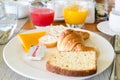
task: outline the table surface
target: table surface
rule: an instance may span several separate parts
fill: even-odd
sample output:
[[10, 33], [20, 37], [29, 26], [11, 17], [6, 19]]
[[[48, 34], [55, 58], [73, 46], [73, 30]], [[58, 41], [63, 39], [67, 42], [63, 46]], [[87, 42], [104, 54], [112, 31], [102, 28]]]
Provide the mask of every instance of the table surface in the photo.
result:
[[[32, 80], [28, 78], [26, 78], [16, 73], [9, 68], [5, 63], [2, 57], [3, 54], [2, 51], [5, 45], [0, 45], [0, 80]], [[110, 36], [104, 34], [99, 31], [96, 26], [97, 26], [97, 23], [93, 23], [95, 24], [84, 24], [86, 25], [82, 28], [99, 34], [108, 40], [110, 40]], [[111, 65], [108, 69], [99, 75], [90, 79], [87, 80], [109, 80], [109, 76], [111, 71], [112, 65]], [[24, 30], [29, 30], [34, 29], [34, 27], [29, 19], [28, 19], [24, 25], [22, 25], [23, 27], [22, 26], [21, 31]], [[118, 78], [120, 75], [120, 67], [119, 69], [120, 65], [120, 56], [118, 53], [117, 55], [117, 60], [118, 58], [117, 63], [117, 72]], [[65, 25], [65, 22], [63, 21], [57, 21], [52, 24], [54, 25], [61, 25], [59, 24]]]
[[[97, 26], [97, 23], [94, 23], [90, 24], [92, 23], [88, 23], [84, 25], [83, 29], [89, 30], [95, 32], [99, 32], [99, 31], [96, 26]], [[28, 20], [23, 27], [23, 29], [30, 30], [30, 29], [34, 29], [34, 26], [32, 24], [30, 19], [28, 19]], [[63, 21], [56, 21], [52, 24], [55, 25], [62, 25], [60, 24], [65, 25], [65, 22]]]

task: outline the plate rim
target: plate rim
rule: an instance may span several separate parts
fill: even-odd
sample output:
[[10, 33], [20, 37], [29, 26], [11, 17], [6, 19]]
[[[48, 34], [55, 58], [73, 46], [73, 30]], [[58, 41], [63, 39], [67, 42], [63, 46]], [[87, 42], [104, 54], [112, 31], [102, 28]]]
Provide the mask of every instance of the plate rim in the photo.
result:
[[[109, 25], [109, 21], [103, 21], [97, 24], [97, 29], [103, 33], [110, 36], [115, 36], [113, 35], [118, 34], [116, 33], [110, 29]], [[106, 32], [100, 29], [102, 28], [99, 27], [103, 27], [105, 26], [102, 24], [104, 24], [108, 25], [104, 27], [107, 27], [108, 27], [108, 28], [111, 33], [107, 32]]]
[[[18, 71], [12, 67], [12, 66], [6, 61], [6, 58], [5, 58], [5, 50], [7, 46], [12, 42], [12, 40], [14, 40], [17, 36], [14, 37], [14, 38], [11, 39], [11, 40], [6, 44], [6, 46], [4, 47], [4, 49], [3, 49], [3, 58], [8, 67], [13, 70], [14, 72], [16, 72], [17, 74], [19, 74], [25, 77], [27, 77], [27, 78], [31, 78], [31, 79], [39, 79], [40, 78], [32, 77], [32, 76], [26, 75], [20, 72], [20, 71]], [[93, 75], [87, 76], [87, 78], [85, 78], [85, 79], [88, 79], [88, 78], [95, 77], [97, 75], [101, 74], [102, 72], [109, 68], [109, 67], [112, 63], [110, 63], [108, 67], [105, 68], [104, 70], [99, 72], [100, 72], [92, 75]], [[98, 34], [95, 33], [87, 30], [79, 29], [83, 31], [90, 32], [91, 33], [94, 34], [100, 37], [110, 44], [106, 39]], [[39, 29], [33, 29], [33, 30], [26, 31], [22, 33], [28, 33], [32, 31], [35, 31], [36, 32], [36, 31], [39, 31]], [[112, 61], [113, 62], [115, 56], [115, 53], [114, 53], [114, 56]], [[81, 77], [75, 78], [77, 79], [80, 78], [81, 79]], [[76, 29], [75, 29], [76, 30]], [[84, 78], [83, 79], [84, 79]]]

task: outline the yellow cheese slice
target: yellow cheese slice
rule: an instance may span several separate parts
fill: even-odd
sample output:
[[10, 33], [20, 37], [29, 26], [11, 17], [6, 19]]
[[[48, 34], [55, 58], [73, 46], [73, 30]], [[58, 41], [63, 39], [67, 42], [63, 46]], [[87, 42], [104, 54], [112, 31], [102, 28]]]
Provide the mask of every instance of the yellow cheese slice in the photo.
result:
[[38, 44], [39, 40], [38, 42], [38, 39], [46, 34], [46, 32], [44, 31], [40, 31], [42, 32], [36, 32], [28, 33], [18, 34], [18, 36], [22, 44], [25, 51], [25, 52], [29, 52], [30, 47]]

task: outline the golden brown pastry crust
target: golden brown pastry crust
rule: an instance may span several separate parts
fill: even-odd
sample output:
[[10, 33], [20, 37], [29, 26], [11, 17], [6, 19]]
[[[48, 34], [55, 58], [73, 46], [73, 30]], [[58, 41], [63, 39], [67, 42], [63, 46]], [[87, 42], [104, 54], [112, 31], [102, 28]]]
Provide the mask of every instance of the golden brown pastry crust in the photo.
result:
[[84, 40], [88, 39], [90, 35], [88, 32], [76, 31], [81, 34]]
[[[68, 29], [63, 32], [62, 33], [59, 37], [58, 40], [57, 46], [59, 51], [71, 51], [73, 49], [74, 45], [79, 44], [77, 43], [81, 43], [82, 45], [83, 41], [82, 43], [83, 39], [80, 37], [78, 36], [80, 35], [73, 30], [69, 29]], [[77, 36], [78, 38], [76, 38]], [[74, 44], [73, 45], [73, 43], [74, 43]]]
[[[61, 35], [59, 36], [58, 40], [57, 47], [59, 51], [83, 51], [96, 50], [94, 48], [85, 46], [84, 42], [85, 41], [83, 40], [88, 38], [89, 34], [87, 32], [83, 32], [77, 31], [70, 29], [66, 29], [68, 30], [63, 31]], [[84, 34], [84, 38], [83, 37]]]

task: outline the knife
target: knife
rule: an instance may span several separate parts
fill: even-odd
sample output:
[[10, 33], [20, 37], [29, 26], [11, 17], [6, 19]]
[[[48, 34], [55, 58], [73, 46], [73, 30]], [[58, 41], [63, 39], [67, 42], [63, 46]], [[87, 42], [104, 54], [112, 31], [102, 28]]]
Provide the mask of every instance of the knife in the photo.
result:
[[[114, 35], [111, 39], [111, 41], [110, 41], [113, 47], [116, 54], [120, 53], [120, 35]], [[118, 80], [116, 67], [117, 59], [116, 60], [116, 55], [115, 55], [113, 67], [112, 71], [110, 75], [110, 80]]]

